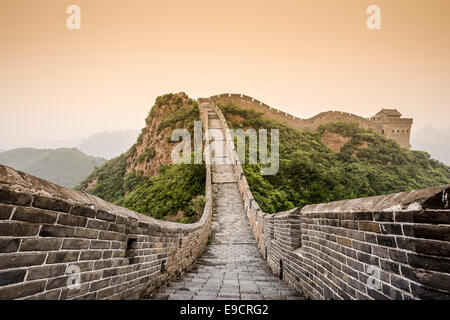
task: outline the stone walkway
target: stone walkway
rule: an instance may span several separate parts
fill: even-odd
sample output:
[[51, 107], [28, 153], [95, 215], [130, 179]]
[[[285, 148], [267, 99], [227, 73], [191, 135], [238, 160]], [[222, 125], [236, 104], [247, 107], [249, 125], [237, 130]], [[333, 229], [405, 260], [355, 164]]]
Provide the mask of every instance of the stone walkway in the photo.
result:
[[[179, 280], [168, 283], [166, 287], [161, 288], [152, 295], [151, 299], [213, 300], [226, 299], [246, 300], [257, 299], [302, 299], [294, 290], [290, 288], [273, 274], [259, 252], [244, 211], [244, 207], [234, 175], [232, 165], [222, 164], [212, 164], [213, 215], [212, 232], [213, 237], [211, 243], [191, 270], [183, 275]], [[223, 130], [214, 111], [209, 109], [209, 125], [211, 129]], [[212, 162], [216, 162], [221, 155], [217, 156], [213, 155]], [[222, 139], [216, 137], [215, 141], [220, 144]]]

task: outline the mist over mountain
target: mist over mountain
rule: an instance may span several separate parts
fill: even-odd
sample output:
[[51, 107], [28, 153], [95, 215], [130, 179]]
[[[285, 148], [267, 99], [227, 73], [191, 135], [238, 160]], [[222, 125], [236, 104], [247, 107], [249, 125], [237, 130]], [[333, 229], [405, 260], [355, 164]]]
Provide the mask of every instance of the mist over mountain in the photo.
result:
[[0, 153], [0, 164], [6, 165], [38, 177], [66, 187], [74, 187], [85, 178], [97, 167], [106, 162], [106, 159], [89, 156], [76, 149], [63, 148], [55, 149], [20, 148]]
[[422, 150], [427, 152], [434, 158], [450, 166], [450, 128], [441, 129], [437, 129], [429, 125], [419, 130], [411, 132], [411, 139], [412, 149], [417, 150]]
[[76, 146], [77, 149], [89, 155], [110, 159], [115, 157], [121, 154], [129, 149], [131, 145], [133, 145], [137, 138], [139, 134], [139, 130], [117, 130], [113, 131], [106, 131], [95, 134], [85, 140]]

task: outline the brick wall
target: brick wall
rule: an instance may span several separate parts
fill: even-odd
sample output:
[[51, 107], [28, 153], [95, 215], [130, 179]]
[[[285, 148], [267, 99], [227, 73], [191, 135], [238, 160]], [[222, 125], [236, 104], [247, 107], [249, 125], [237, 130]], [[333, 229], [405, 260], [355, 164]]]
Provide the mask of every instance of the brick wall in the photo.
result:
[[[212, 215], [211, 180], [210, 167], [207, 163], [206, 202], [204, 212], [199, 222], [187, 225], [156, 220], [112, 204], [90, 195], [62, 187], [4, 166], [0, 166], [0, 299], [137, 299], [146, 295], [169, 279], [175, 277], [191, 266], [204, 249], [209, 235]], [[79, 276], [80, 288], [68, 287], [68, 277], [75, 278]], [[207, 125], [207, 113], [202, 111], [202, 119]], [[80, 274], [71, 274], [72, 269]]]
[[[312, 299], [450, 299], [450, 228], [449, 185], [389, 195], [312, 205], [270, 215], [263, 212], [254, 199], [232, 143], [230, 141], [231, 154], [234, 164], [235, 175], [237, 179], [250, 225], [261, 252], [274, 273], [279, 274], [283, 280]], [[218, 107], [214, 105], [222, 123], [226, 128], [226, 121]]]

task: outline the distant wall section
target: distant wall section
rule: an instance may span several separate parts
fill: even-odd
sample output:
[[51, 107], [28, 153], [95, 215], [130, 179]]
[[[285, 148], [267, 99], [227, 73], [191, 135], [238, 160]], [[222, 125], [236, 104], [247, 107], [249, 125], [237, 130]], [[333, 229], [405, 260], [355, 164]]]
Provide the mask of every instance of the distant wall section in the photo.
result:
[[209, 98], [217, 104], [226, 104], [231, 102], [242, 108], [250, 109], [263, 113], [268, 117], [274, 120], [279, 121], [299, 130], [315, 130], [320, 126], [328, 123], [345, 122], [355, 122], [365, 129], [371, 129], [378, 133], [395, 140], [403, 147], [410, 148], [410, 135], [412, 119], [398, 118], [382, 118], [376, 117], [368, 118], [364, 118], [354, 114], [337, 111], [329, 111], [320, 113], [313, 117], [306, 119], [296, 117], [278, 109], [273, 108], [262, 102], [249, 96], [241, 94], [219, 94]]

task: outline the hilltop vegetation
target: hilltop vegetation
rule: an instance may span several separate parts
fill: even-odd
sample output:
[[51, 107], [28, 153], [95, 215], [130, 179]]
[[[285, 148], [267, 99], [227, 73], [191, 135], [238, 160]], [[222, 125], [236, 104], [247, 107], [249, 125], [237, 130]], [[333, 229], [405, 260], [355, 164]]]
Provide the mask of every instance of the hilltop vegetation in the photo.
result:
[[175, 143], [170, 141], [171, 135], [174, 129], [183, 128], [193, 131], [195, 120], [199, 120], [199, 110], [196, 102], [183, 93], [177, 94], [167, 94], [157, 98], [145, 121], [146, 125], [142, 130], [135, 144], [125, 153], [107, 162], [96, 170], [76, 188], [80, 190], [87, 192], [130, 209], [156, 218], [184, 222], [193, 222], [202, 214], [205, 188], [205, 165], [173, 165], [170, 156], [172, 148]]
[[[219, 105], [231, 128], [255, 129], [264, 128], [278, 128], [280, 132], [280, 166], [278, 174], [270, 176], [261, 176], [260, 165], [242, 164], [243, 168], [254, 197], [265, 212], [273, 213], [314, 203], [320, 203], [338, 200], [379, 195], [428, 187], [450, 183], [450, 167], [430, 158], [426, 152], [408, 150], [399, 146], [394, 140], [389, 140], [374, 132], [360, 128], [356, 123], [333, 123], [320, 127], [317, 131], [311, 132], [297, 130], [275, 121], [264, 118], [263, 113], [240, 108], [231, 103], [225, 105]], [[333, 151], [325, 145], [321, 138], [325, 131], [340, 135], [347, 141], [337, 153]]]
[[61, 148], [59, 149], [44, 149], [20, 148], [0, 153], [0, 164], [10, 166], [16, 169], [66, 187], [75, 187], [78, 183], [84, 179], [97, 167], [105, 163], [106, 159], [89, 156], [76, 149]]

